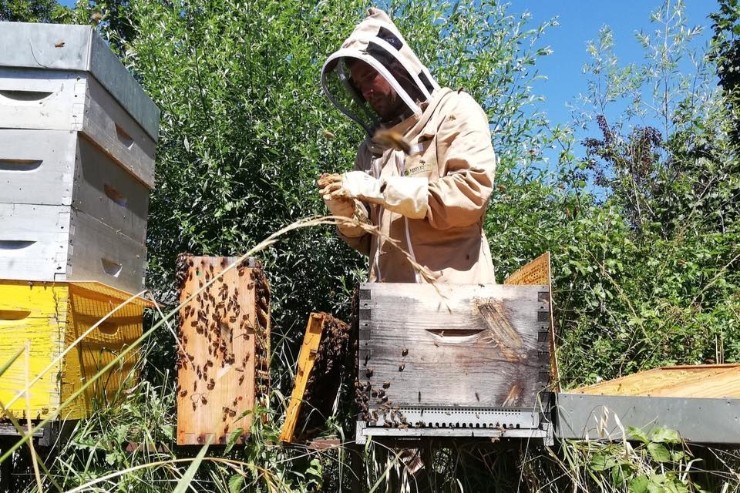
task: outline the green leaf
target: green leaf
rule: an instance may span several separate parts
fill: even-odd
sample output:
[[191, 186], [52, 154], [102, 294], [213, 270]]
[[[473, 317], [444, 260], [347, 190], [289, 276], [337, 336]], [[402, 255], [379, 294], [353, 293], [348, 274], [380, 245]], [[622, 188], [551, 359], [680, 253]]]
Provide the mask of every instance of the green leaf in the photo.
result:
[[245, 480], [244, 476], [240, 474], [235, 474], [229, 478], [228, 484], [229, 492], [232, 493], [241, 493]]
[[629, 481], [628, 488], [629, 493], [647, 493], [650, 481], [647, 476], [640, 475]]
[[647, 443], [650, 441], [647, 434], [639, 428], [633, 427], [628, 427], [628, 437], [632, 440], [637, 440], [643, 443]]
[[663, 443], [676, 444], [681, 443], [681, 438], [677, 431], [671, 429], [663, 428], [657, 428], [652, 430], [650, 434], [650, 441], [659, 443]]
[[670, 452], [663, 444], [651, 442], [647, 444], [647, 448], [650, 455], [653, 460], [663, 463], [667, 462], [671, 462], [671, 456]]
[[177, 484], [175, 490], [174, 488], [173, 493], [185, 493], [189, 488], [192, 481], [193, 480], [208, 449], [210, 444], [211, 438], [209, 437], [208, 441], [201, 449]]

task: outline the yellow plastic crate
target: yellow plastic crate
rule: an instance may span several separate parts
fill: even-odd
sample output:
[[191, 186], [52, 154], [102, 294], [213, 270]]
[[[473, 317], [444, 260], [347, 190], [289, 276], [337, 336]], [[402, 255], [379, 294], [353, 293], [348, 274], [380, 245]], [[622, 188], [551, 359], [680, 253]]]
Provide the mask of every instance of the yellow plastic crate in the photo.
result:
[[[139, 298], [120, 307], [131, 295], [96, 282], [52, 283], [17, 281], [0, 281], [0, 366], [4, 366], [21, 349], [25, 350], [0, 377], [0, 401], [7, 412], [18, 418], [44, 419], [50, 416], [62, 419], [78, 419], [88, 416], [96, 399], [103, 402], [128, 381], [138, 357], [138, 351], [133, 351], [86, 389], [84, 393], [62, 408], [62, 404], [77, 390], [142, 334], [143, 324], [143, 309], [149, 303]], [[90, 331], [93, 326], [110, 312], [111, 316]], [[75, 341], [89, 331], [79, 342]]]

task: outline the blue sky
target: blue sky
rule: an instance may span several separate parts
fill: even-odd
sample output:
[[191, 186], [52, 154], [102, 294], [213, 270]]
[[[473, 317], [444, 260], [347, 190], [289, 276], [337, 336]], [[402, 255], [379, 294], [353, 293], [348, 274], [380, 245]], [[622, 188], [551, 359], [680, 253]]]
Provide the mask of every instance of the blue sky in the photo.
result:
[[[510, 0], [510, 13], [530, 12], [532, 25], [538, 25], [557, 16], [559, 26], [550, 28], [544, 35], [542, 45], [552, 47], [552, 55], [539, 59], [537, 65], [540, 74], [548, 79], [534, 85], [534, 92], [545, 97], [543, 107], [552, 123], [567, 123], [571, 117], [565, 103], [574, 101], [578, 94], [586, 91], [586, 79], [582, 72], [583, 66], [590, 59], [586, 50], [588, 41], [597, 39], [600, 28], [605, 25], [609, 25], [614, 34], [615, 52], [622, 64], [642, 62], [644, 53], [634, 34], [639, 31], [651, 33], [658, 27], [650, 22], [650, 14], [664, 3], [660, 0]], [[719, 8], [715, 0], [685, 0], [685, 12], [689, 27], [704, 25], [704, 33], [697, 42], [706, 43], [711, 37], [711, 22], [706, 16]]]

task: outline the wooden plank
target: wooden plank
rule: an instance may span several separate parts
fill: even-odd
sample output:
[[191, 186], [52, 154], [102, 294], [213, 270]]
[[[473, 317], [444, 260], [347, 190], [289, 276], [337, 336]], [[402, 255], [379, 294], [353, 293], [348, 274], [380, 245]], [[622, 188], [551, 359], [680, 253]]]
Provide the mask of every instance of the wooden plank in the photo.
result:
[[298, 371], [285, 423], [281, 431], [280, 440], [287, 442], [307, 441], [326, 429], [326, 422], [331, 415], [338, 397], [342, 381], [355, 372], [347, 370], [349, 365], [354, 365], [354, 357], [350, 357], [350, 325], [326, 313], [312, 313], [309, 318], [303, 345], [300, 352]]
[[92, 141], [115, 160], [133, 176], [150, 189], [154, 188], [154, 168], [156, 143], [145, 131], [95, 79], [91, 77], [87, 81], [85, 100], [85, 106], [82, 132]]
[[362, 285], [360, 293], [360, 315], [359, 378], [365, 401], [360, 405], [370, 413], [399, 406], [534, 409], [537, 405], [538, 394], [546, 390], [549, 379], [549, 347], [546, 336], [549, 326], [548, 286], [460, 285], [433, 285], [369, 283]]
[[84, 102], [87, 76], [84, 72], [68, 71], [52, 71], [12, 68], [0, 66], [0, 124], [2, 128], [58, 130], [76, 131], [82, 129], [84, 114]]
[[97, 281], [130, 293], [137, 293], [143, 289], [146, 263], [146, 246], [132, 239], [84, 213], [66, 206], [57, 206], [22, 204], [0, 204], [0, 279], [9, 279], [39, 281]]
[[57, 410], [60, 403], [60, 388], [58, 383], [62, 376], [63, 364], [60, 360], [38, 381], [26, 390], [26, 383], [40, 374], [56, 357], [61, 351], [68, 303], [68, 292], [64, 286], [51, 286], [35, 285], [24, 282], [2, 281], [0, 287], [0, 360], [6, 361], [27, 343], [30, 347], [29, 361], [27, 366], [25, 355], [16, 360], [0, 378], [0, 400], [11, 414], [18, 418], [26, 417], [27, 399], [30, 406], [32, 419], [45, 418]]
[[146, 232], [149, 198], [149, 189], [87, 139], [80, 137], [77, 141], [77, 162], [75, 168], [73, 207], [91, 216], [137, 242], [143, 244], [146, 240]]
[[[138, 359], [137, 351], [131, 354], [112, 370], [103, 375], [78, 398], [61, 410], [60, 405], [105, 365], [116, 357], [123, 348], [141, 335], [143, 326], [143, 303], [134, 303], [121, 308], [62, 357], [62, 353], [112, 309], [119, 306], [129, 296], [110, 296], [110, 290], [102, 286], [103, 293], [94, 292], [90, 284], [80, 287], [67, 283], [33, 283], [18, 281], [0, 281], [0, 329], [4, 336], [0, 341], [0, 360], [8, 359], [17, 349], [28, 342], [30, 349], [28, 365], [25, 358], [18, 359], [0, 378], [0, 399], [14, 417], [26, 417], [26, 395], [28, 396], [32, 419], [42, 419], [59, 412], [59, 419], [79, 419], [90, 415], [94, 400], [103, 405], [111, 395], [125, 389], [124, 382]], [[37, 377], [41, 377], [25, 392], [26, 384]]]
[[71, 208], [64, 206], [50, 206], [26, 204], [8, 204], [0, 203], [0, 279], [32, 280], [36, 281], [53, 280], [57, 277], [66, 275], [71, 215]]
[[0, 201], [4, 203], [16, 203], [71, 206], [73, 187], [73, 176], [76, 148], [76, 137], [74, 133], [59, 131], [0, 129], [0, 185], [3, 191]]
[[[143, 331], [143, 305], [135, 303], [120, 305], [129, 297], [111, 297], [106, 294], [102, 301], [94, 292], [74, 284], [69, 284], [69, 300], [70, 316], [64, 342], [66, 348], [98, 322], [98, 327], [91, 332], [79, 343], [77, 351], [71, 352], [67, 357], [61, 385], [62, 400], [65, 400], [85, 382], [91, 379], [105, 366], [118, 357], [122, 350], [127, 347], [141, 336]], [[116, 367], [99, 377], [74, 405], [80, 409], [76, 411], [79, 417], [88, 416], [94, 408], [96, 400], [99, 406], [111, 405], [115, 397], [136, 381], [138, 374], [136, 367], [140, 352], [136, 350], [119, 360]], [[105, 321], [99, 323], [102, 318], [110, 314]]]
[[628, 396], [673, 397], [698, 398], [740, 398], [740, 364], [728, 364], [726, 365], [706, 365], [665, 367], [639, 372], [634, 374], [588, 386], [582, 387], [570, 391], [568, 393], [577, 394]]
[[556, 339], [553, 310], [552, 294], [551, 257], [549, 251], [541, 255], [512, 274], [504, 280], [504, 284], [509, 285], [546, 285], [550, 287], [549, 301], [550, 311], [550, 327], [548, 337], [549, 341], [551, 384], [551, 389], [555, 392], [560, 391], [560, 378], [557, 360], [556, 345]]
[[97, 281], [130, 293], [137, 293], [143, 289], [146, 266], [146, 245], [134, 240], [83, 212], [72, 209], [71, 224], [72, 235], [69, 243], [67, 270], [65, 275], [55, 278], [68, 281]]
[[98, 148], [75, 132], [35, 130], [0, 130], [0, 181], [5, 191], [0, 201], [4, 203], [64, 206], [72, 206], [92, 216], [140, 243], [145, 243], [149, 196], [149, 189]]
[[298, 358], [298, 366], [290, 401], [286, 413], [286, 417], [280, 433], [280, 440], [284, 442], [293, 442], [295, 438], [295, 429], [302, 405], [307, 381], [312, 370], [324, 327], [324, 314], [311, 313], [307, 325]]
[[177, 443], [181, 445], [200, 445], [211, 439], [212, 443], [225, 444], [233, 433], [237, 433], [237, 441], [243, 441], [249, 435], [257, 403], [265, 404], [269, 382], [269, 288], [261, 268], [240, 266], [218, 275], [238, 259], [229, 257], [200, 257], [181, 255], [178, 259], [177, 274], [181, 284], [180, 300], [184, 305], [179, 314], [177, 411], [178, 415]]
[[0, 127], [13, 129], [80, 131], [150, 190], [154, 187], [154, 166], [156, 143], [146, 132], [100, 84], [88, 72], [60, 71], [48, 71], [0, 67]]

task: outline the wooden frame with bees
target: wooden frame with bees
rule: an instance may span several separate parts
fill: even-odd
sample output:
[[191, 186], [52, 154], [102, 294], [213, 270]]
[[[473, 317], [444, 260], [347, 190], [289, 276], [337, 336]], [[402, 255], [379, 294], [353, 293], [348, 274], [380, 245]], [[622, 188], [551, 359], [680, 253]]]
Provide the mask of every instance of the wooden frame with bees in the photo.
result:
[[177, 445], [227, 444], [230, 440], [241, 443], [249, 436], [258, 405], [267, 408], [270, 379], [270, 288], [265, 274], [257, 261], [249, 259], [236, 266], [237, 257], [201, 257], [184, 254], [179, 256], [176, 269], [180, 288], [180, 303], [178, 339]]

